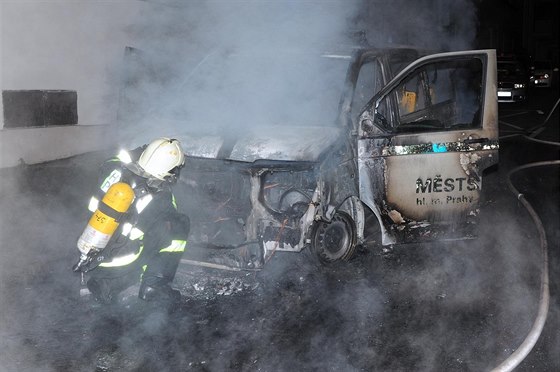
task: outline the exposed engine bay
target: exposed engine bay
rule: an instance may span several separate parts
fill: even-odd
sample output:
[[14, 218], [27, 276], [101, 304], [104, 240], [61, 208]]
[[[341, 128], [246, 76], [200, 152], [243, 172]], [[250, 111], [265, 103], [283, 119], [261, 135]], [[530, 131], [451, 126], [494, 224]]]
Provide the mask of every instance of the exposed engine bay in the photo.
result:
[[258, 269], [277, 251], [301, 251], [305, 244], [302, 233], [304, 226], [302, 220], [309, 210], [317, 184], [317, 172], [316, 165], [311, 163], [270, 162], [257, 167], [250, 163], [204, 159], [189, 159], [189, 163], [176, 189], [176, 196], [187, 211], [192, 211], [190, 215], [192, 231], [189, 241], [189, 251], [193, 259], [207, 259], [214, 263], [246, 269]]

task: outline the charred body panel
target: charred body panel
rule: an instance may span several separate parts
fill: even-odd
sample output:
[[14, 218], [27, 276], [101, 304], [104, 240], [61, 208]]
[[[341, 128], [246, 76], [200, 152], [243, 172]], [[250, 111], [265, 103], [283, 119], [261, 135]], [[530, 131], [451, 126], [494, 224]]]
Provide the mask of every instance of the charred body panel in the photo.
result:
[[[361, 186], [361, 199], [374, 210], [382, 226], [383, 244], [403, 243], [427, 240], [466, 238], [473, 237], [481, 193], [483, 171], [498, 161], [497, 121], [497, 105], [495, 95], [495, 56], [492, 50], [462, 53], [449, 53], [418, 60], [401, 73], [371, 101], [360, 117], [359, 157]], [[378, 180], [382, 173], [383, 184]]]
[[[382, 213], [388, 216], [384, 221], [395, 237], [397, 242], [467, 238], [475, 236], [475, 224], [478, 214], [482, 188], [482, 170], [486, 168], [489, 159], [487, 151], [473, 151], [471, 152], [449, 152], [437, 155], [449, 165], [444, 168], [430, 162], [429, 153], [410, 155], [403, 155], [407, 158], [391, 157], [387, 159], [385, 176], [387, 187], [386, 204]], [[426, 161], [429, 165], [425, 166]]]

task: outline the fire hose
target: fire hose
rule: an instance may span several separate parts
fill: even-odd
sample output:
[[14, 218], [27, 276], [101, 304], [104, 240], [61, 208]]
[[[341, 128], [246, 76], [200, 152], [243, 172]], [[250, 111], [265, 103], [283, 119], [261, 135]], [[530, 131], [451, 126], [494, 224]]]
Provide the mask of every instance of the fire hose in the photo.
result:
[[[505, 360], [499, 365], [492, 370], [492, 372], [502, 372], [511, 371], [515, 368], [523, 361], [533, 348], [540, 336], [547, 318], [550, 298], [549, 286], [548, 263], [548, 248], [546, 234], [542, 222], [540, 218], [531, 205], [525, 198], [513, 185], [511, 181], [511, 176], [519, 171], [537, 167], [555, 165], [560, 165], [560, 160], [551, 160], [526, 164], [515, 168], [510, 171], [507, 176], [507, 184], [509, 189], [513, 193], [526, 209], [530, 215], [537, 229], [539, 236], [542, 256], [541, 281], [539, 305], [537, 315], [529, 332], [519, 347]], [[560, 103], [560, 99], [558, 99], [543, 122], [535, 127], [530, 128], [528, 132], [524, 133], [517, 133], [499, 138], [503, 139], [520, 136], [530, 141], [553, 146], [560, 146], [559, 142], [546, 141], [534, 138], [548, 125], [548, 122], [554, 112], [558, 107]]]
[[491, 371], [500, 372], [511, 371], [519, 365], [523, 361], [533, 348], [540, 336], [547, 318], [550, 298], [549, 287], [548, 262], [548, 250], [545, 230], [540, 218], [531, 205], [525, 198], [513, 185], [511, 181], [511, 176], [521, 170], [537, 167], [553, 165], [560, 165], [560, 160], [555, 160], [551, 161], [547, 161], [531, 163], [514, 168], [508, 173], [507, 182], [509, 189], [513, 193], [526, 209], [530, 215], [537, 229], [539, 235], [541, 250], [542, 260], [540, 294], [539, 305], [537, 315], [529, 332], [522, 343], [509, 357]]

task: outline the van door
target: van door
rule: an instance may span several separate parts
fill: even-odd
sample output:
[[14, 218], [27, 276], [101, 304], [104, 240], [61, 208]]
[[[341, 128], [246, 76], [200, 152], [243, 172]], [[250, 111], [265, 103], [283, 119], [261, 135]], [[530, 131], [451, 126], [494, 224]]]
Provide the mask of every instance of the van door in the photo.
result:
[[358, 140], [358, 156], [360, 199], [376, 213], [381, 224], [384, 244], [429, 240], [469, 238], [473, 236], [481, 198], [483, 171], [498, 161], [498, 130], [496, 88], [496, 58], [493, 49], [431, 55], [417, 60], [404, 69], [371, 100], [359, 117]]

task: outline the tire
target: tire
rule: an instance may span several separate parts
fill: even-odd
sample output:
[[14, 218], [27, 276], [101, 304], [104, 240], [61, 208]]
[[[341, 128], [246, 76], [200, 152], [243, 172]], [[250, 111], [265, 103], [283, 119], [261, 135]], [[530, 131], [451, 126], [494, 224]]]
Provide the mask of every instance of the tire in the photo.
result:
[[316, 222], [311, 235], [311, 251], [316, 258], [323, 264], [330, 264], [336, 262], [350, 260], [356, 251], [357, 239], [356, 228], [354, 222], [348, 213], [337, 211], [330, 222]]

